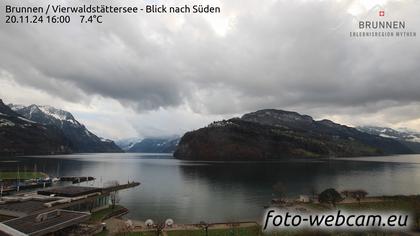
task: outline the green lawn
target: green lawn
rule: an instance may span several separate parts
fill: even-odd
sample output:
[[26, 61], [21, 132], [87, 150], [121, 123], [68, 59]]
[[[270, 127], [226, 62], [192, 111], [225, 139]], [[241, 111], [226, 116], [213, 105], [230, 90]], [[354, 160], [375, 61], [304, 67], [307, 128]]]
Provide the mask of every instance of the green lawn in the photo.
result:
[[0, 179], [7, 179], [14, 180], [19, 178], [22, 180], [37, 178], [43, 178], [48, 176], [44, 173], [40, 172], [19, 172], [19, 175], [18, 172], [0, 172]]
[[94, 235], [95, 236], [107, 236], [109, 232], [107, 230], [103, 230], [103, 231]]
[[96, 212], [92, 213], [90, 220], [90, 222], [94, 223], [95, 222], [100, 222], [105, 217], [109, 214], [110, 214], [114, 211], [120, 210], [121, 209], [125, 207], [118, 205], [117, 204], [113, 210], [111, 206], [110, 207]]
[[[238, 228], [238, 227], [230, 229], [209, 229], [208, 236], [259, 236], [261, 235], [260, 230], [258, 226], [254, 226], [256, 227], [246, 227]], [[203, 230], [178, 230], [176, 231], [165, 231], [166, 235], [171, 236], [206, 236], [205, 231]], [[156, 232], [132, 232], [128, 233], [123, 233], [116, 235], [119, 236], [156, 236]]]
[[383, 197], [384, 201], [380, 202], [355, 203], [349, 204], [338, 204], [338, 209], [348, 210], [363, 211], [367, 210], [374, 211], [404, 211], [412, 213], [415, 218], [415, 226], [418, 230], [420, 227], [420, 195], [416, 196], [397, 196]]
[[[156, 233], [152, 232], [130, 232], [128, 233], [122, 233], [115, 235], [118, 236], [156, 236]], [[95, 234], [95, 236], [107, 236], [109, 232], [105, 230], [105, 231], [100, 232], [102, 233]]]
[[156, 236], [156, 233], [154, 232], [130, 232], [128, 233], [123, 233], [116, 235], [119, 236]]
[[[258, 226], [253, 226], [255, 227], [234, 227], [230, 229], [209, 229], [208, 234], [208, 236], [257, 236], [261, 235], [260, 230]], [[204, 230], [196, 230], [194, 231], [190, 230], [187, 230], [183, 231], [167, 231], [167, 235], [170, 236], [206, 236], [206, 234]]]
[[339, 204], [336, 206], [340, 209], [347, 210], [374, 210], [378, 211], [399, 210], [410, 210], [410, 211], [415, 209], [415, 202], [408, 198], [400, 198], [402, 199], [388, 200], [381, 202], [368, 202], [345, 204]]

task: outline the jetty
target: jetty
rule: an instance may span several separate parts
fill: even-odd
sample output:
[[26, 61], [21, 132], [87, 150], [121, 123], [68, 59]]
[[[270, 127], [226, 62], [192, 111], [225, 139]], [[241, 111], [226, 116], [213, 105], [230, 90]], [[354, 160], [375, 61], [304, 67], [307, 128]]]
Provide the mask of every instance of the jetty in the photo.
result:
[[108, 193], [118, 191], [120, 190], [132, 188], [140, 185], [140, 183], [138, 182], [129, 182], [126, 184], [120, 184], [112, 186], [102, 188], [102, 192], [104, 193]]

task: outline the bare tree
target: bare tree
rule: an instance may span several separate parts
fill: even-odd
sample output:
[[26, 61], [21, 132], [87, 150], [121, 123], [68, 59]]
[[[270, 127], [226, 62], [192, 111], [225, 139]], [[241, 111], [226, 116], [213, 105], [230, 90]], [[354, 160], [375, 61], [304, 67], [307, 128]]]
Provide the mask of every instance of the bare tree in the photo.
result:
[[345, 190], [340, 193], [346, 197], [350, 197], [353, 198], [358, 201], [359, 205], [360, 204], [362, 199], [367, 198], [365, 197], [369, 194], [364, 190], [360, 190], [362, 189], [358, 190]]
[[314, 202], [318, 199], [317, 198], [318, 193], [316, 188], [315, 187], [311, 187], [310, 189], [310, 193], [312, 197], [312, 201]]
[[328, 203], [332, 205], [334, 207], [336, 207], [336, 204], [344, 199], [339, 192], [332, 188], [331, 188], [324, 190], [319, 196], [319, 202], [322, 203]]
[[92, 200], [90, 201], [89, 201], [85, 204], [87, 204], [87, 207], [90, 213], [92, 213], [93, 210], [95, 206], [95, 202], [96, 201]]
[[363, 199], [369, 194], [364, 190], [354, 190], [356, 191], [351, 192], [352, 197], [356, 199], [358, 202], [360, 206], [360, 204], [362, 199]]
[[[111, 205], [112, 209], [114, 209], [116, 204], [119, 203], [120, 199], [119, 195], [117, 190], [110, 192], [110, 197]], [[108, 187], [114, 187], [119, 185], [119, 182], [115, 180], [113, 180], [105, 183], [105, 186]]]
[[118, 192], [119, 191], [112, 191], [114, 192], [110, 192], [110, 197], [112, 209], [114, 209], [116, 204], [119, 203], [120, 199]]
[[350, 196], [350, 192], [352, 191], [349, 190], [345, 190], [340, 193], [346, 197], [346, 198]]

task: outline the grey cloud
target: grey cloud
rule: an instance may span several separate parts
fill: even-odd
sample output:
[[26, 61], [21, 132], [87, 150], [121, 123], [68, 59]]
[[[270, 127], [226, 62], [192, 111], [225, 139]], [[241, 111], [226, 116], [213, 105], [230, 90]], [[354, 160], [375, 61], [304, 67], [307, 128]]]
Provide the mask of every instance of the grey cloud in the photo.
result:
[[[420, 100], [420, 81], [417, 77], [420, 73], [420, 38], [408, 39], [350, 39], [348, 32], [356, 29], [355, 19], [347, 12], [347, 8], [353, 1], [264, 1], [235, 1], [225, 1], [223, 11], [236, 16], [229, 31], [223, 36], [217, 35], [210, 24], [202, 17], [193, 15], [169, 17], [160, 16], [114, 17], [101, 26], [82, 26], [75, 24], [64, 26], [27, 26], [5, 25], [0, 31], [1, 52], [0, 68], [14, 75], [16, 81], [57, 95], [67, 100], [86, 99], [91, 95], [98, 95], [118, 100], [141, 111], [180, 106], [187, 104], [199, 113], [230, 114], [271, 107], [307, 110], [324, 110], [323, 114], [330, 114], [339, 110], [348, 114], [358, 111], [368, 112], [387, 108], [377, 104], [388, 104], [411, 105]], [[390, 1], [386, 7], [388, 12], [408, 22], [409, 29], [420, 32], [418, 17], [420, 1]], [[185, 20], [181, 26], [176, 26], [175, 20]]]

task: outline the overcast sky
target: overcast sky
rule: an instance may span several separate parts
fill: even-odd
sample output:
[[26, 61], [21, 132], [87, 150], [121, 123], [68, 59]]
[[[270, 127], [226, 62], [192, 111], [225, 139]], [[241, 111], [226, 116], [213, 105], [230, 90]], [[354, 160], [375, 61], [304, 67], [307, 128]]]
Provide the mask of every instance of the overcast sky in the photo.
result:
[[[103, 25], [80, 25], [76, 15], [70, 25], [40, 25], [0, 24], [0, 96], [6, 103], [31, 104], [47, 104], [70, 111], [91, 130], [101, 136], [114, 139], [138, 136], [142, 137], [178, 134], [201, 127], [213, 121], [265, 108], [274, 108], [297, 111], [319, 119], [326, 118], [348, 125], [383, 125], [393, 127], [406, 127], [420, 131], [420, 36], [413, 38], [349, 38], [349, 32], [357, 30], [357, 20], [403, 20], [407, 22], [407, 30], [420, 32], [420, 1], [416, 0], [340, 0], [323, 1], [317, 0], [261, 0], [141, 1], [92, 0], [91, 3], [116, 3], [120, 5], [137, 5], [143, 7], [143, 3], [177, 5], [197, 3], [220, 6], [223, 13], [214, 15], [149, 15], [105, 16]], [[50, 0], [65, 5], [89, 1], [70, 1]], [[1, 0], [1, 11], [6, 4], [14, 4], [16, 0]], [[379, 10], [385, 10], [386, 16], [381, 18], [377, 16]], [[46, 0], [26, 0], [20, 2], [39, 3]]]

